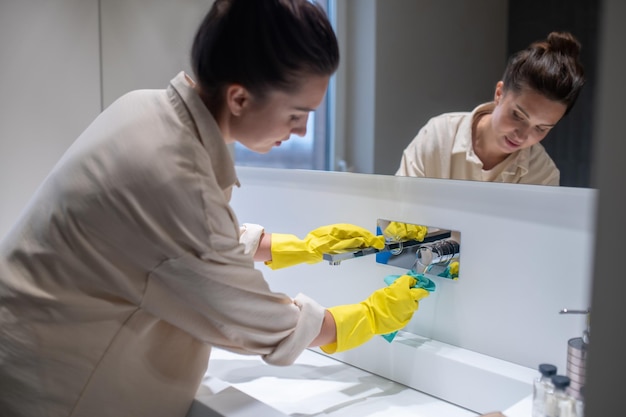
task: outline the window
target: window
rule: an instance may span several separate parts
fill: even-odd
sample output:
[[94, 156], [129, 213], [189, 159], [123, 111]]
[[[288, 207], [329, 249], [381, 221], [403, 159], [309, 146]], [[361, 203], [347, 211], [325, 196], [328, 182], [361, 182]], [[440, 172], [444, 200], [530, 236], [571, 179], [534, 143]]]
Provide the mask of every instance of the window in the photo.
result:
[[[326, 96], [319, 107], [309, 115], [306, 136], [302, 137], [293, 134], [289, 140], [282, 143], [280, 147], [276, 147], [266, 154], [259, 154], [249, 150], [237, 142], [234, 146], [234, 157], [236, 165], [243, 166], [324, 170], [330, 170], [331, 152], [332, 147], [330, 129], [328, 125], [329, 117], [329, 110], [332, 106], [330, 102], [333, 96], [332, 91], [334, 84], [331, 80]], [[329, 14], [332, 20], [331, 6], [334, 0], [317, 0]]]

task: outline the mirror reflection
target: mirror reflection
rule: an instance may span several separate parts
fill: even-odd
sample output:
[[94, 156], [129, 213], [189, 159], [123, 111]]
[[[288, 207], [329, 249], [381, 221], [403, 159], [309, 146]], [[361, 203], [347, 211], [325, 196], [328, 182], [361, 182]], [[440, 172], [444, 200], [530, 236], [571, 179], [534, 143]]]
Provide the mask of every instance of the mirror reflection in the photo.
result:
[[[430, 118], [445, 113], [470, 111], [482, 103], [493, 100], [497, 81], [502, 79], [508, 57], [535, 41], [545, 39], [551, 31], [568, 31], [581, 43], [580, 58], [585, 71], [586, 82], [576, 103], [571, 110], [551, 131], [541, 143], [560, 172], [560, 186], [589, 187], [592, 99], [595, 81], [597, 25], [599, 1], [496, 1], [482, 0], [474, 2], [448, 0], [426, 5], [422, 2], [386, 2], [384, 10], [376, 10], [376, 28], [376, 73], [371, 80], [372, 90], [366, 90], [372, 95], [373, 121], [368, 125], [367, 93], [350, 92], [348, 104], [356, 107], [347, 111], [360, 126], [347, 126], [346, 164], [356, 172], [394, 175], [399, 168], [402, 152]], [[370, 157], [362, 149], [364, 138], [371, 138], [374, 148], [373, 163], [366, 159]], [[343, 56], [349, 62], [358, 52], [348, 49]], [[356, 30], [359, 39], [367, 35]], [[362, 66], [351, 66], [362, 71]], [[358, 76], [350, 71], [347, 76]]]
[[[311, 115], [306, 136], [293, 138], [267, 154], [257, 155], [244, 149], [233, 149], [237, 165], [340, 171], [374, 174], [394, 175], [399, 167], [403, 151], [431, 117], [450, 112], [467, 112], [494, 98], [496, 84], [502, 77], [508, 57], [554, 31], [569, 31], [581, 44], [580, 57], [585, 73], [586, 83], [570, 112], [555, 126], [540, 143], [560, 171], [560, 186], [590, 187], [593, 98], [595, 90], [597, 42], [600, 0], [456, 0], [426, 1], [386, 0], [382, 2], [365, 2], [342, 0], [316, 0], [324, 5], [334, 20], [341, 53], [341, 64], [322, 105]], [[129, 0], [125, 2], [102, 2], [101, 18], [102, 38], [102, 89], [104, 106], [127, 91], [142, 88], [162, 88], [180, 68], [187, 70], [188, 51], [176, 46], [189, 44], [192, 28], [197, 25], [191, 16], [203, 16], [208, 3], [190, 3], [181, 8], [163, 0], [151, 2], [149, 7], [137, 7], [139, 0]], [[168, 25], [154, 25], [158, 19], [167, 19]], [[168, 43], [159, 41], [165, 37], [176, 40]]]
[[[391, 0], [384, 2], [384, 7], [377, 7], [376, 2], [351, 2], [338, 0], [329, 4], [336, 9], [336, 28], [342, 49], [340, 68], [328, 94], [328, 106], [314, 116], [330, 115], [322, 127], [316, 123], [305, 139], [326, 153], [326, 158], [313, 160], [306, 168], [393, 175], [398, 171], [404, 150], [431, 118], [445, 113], [468, 112], [495, 98], [498, 81], [502, 80], [508, 57], [537, 41], [545, 40], [554, 31], [571, 33], [581, 45], [579, 58], [584, 70], [585, 84], [570, 111], [552, 127], [540, 143], [558, 170], [558, 185], [589, 188], [591, 164], [592, 100], [595, 84], [599, 1], [565, 0], [530, 1], [512, 0], [446, 0], [435, 2]], [[269, 155], [301, 150], [297, 144], [301, 139], [295, 137], [279, 149], [272, 150]], [[556, 186], [556, 175], [551, 175], [531, 182]], [[492, 181], [488, 173], [484, 179], [469, 175], [458, 179]], [[447, 178], [428, 172], [423, 175], [432, 178]], [[522, 142], [512, 138], [512, 147]], [[247, 165], [245, 159], [238, 159], [238, 164]], [[552, 126], [554, 120], [540, 120]], [[322, 136], [318, 136], [318, 128], [324, 130]]]

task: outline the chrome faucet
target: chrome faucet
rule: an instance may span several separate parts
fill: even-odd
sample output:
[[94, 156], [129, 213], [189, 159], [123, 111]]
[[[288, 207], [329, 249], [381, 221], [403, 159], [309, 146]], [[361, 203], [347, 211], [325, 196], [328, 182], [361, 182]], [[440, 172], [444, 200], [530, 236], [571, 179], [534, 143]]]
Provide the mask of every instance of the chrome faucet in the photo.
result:
[[[386, 245], [381, 249], [371, 247], [350, 249], [334, 252], [324, 253], [322, 259], [332, 265], [340, 265], [342, 261], [376, 254], [376, 262], [409, 270], [422, 274], [446, 278], [458, 279], [459, 273], [460, 249], [460, 233], [446, 229], [409, 224], [401, 222], [394, 222], [394, 228], [392, 232], [384, 233], [392, 222], [382, 219], [377, 219], [377, 235], [385, 234]], [[399, 233], [397, 224], [403, 226], [400, 233], [413, 238], [415, 230], [426, 229], [427, 231], [421, 240], [400, 240], [402, 236], [392, 236], [391, 233]]]
[[372, 247], [355, 249], [323, 254], [323, 260], [328, 261], [330, 265], [338, 265], [343, 261], [349, 259], [357, 258], [377, 253], [386, 252], [390, 252], [393, 254], [398, 254], [409, 247], [421, 246], [423, 242], [412, 240], [401, 242], [393, 242], [386, 244], [384, 248], [380, 249]]

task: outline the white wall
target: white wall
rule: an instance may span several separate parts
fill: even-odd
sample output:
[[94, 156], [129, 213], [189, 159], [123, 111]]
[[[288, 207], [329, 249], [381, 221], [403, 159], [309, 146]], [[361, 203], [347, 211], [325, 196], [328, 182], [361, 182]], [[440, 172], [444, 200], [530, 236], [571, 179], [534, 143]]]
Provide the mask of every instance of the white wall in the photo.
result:
[[[581, 336], [585, 317], [558, 314], [562, 308], [583, 309], [588, 307], [591, 278], [595, 192], [589, 189], [426, 179], [348, 173], [289, 171], [238, 168], [243, 188], [234, 191], [232, 204], [241, 222], [258, 222], [272, 232], [295, 233], [302, 237], [309, 231], [324, 224], [348, 222], [375, 230], [376, 220], [380, 218], [447, 228], [461, 232], [461, 275], [458, 281], [438, 279], [438, 290], [425, 300], [407, 329], [425, 337], [534, 369], [542, 362], [555, 363], [564, 373], [568, 339]], [[395, 267], [377, 264], [374, 255], [345, 261], [337, 267], [324, 263], [274, 271], [259, 265], [274, 289], [294, 296], [302, 291], [327, 306], [359, 302], [376, 289], [384, 286], [383, 277], [404, 272]], [[354, 365], [380, 373], [377, 362], [367, 359], [367, 346], [339, 356]], [[377, 354], [386, 360], [391, 352], [384, 343], [378, 343]]]
[[27, 1], [3, 0], [0, 4], [0, 89], [2, 93], [0, 111], [0, 238], [7, 232], [37, 187], [64, 151], [100, 111], [100, 77], [98, 29], [98, 0]]
[[213, 2], [209, 0], [179, 0], [174, 2], [167, 0], [103, 0], [101, 4], [103, 72], [103, 102], [105, 107], [125, 93], [135, 89], [154, 88], [158, 89], [165, 88], [173, 77], [182, 70], [191, 73], [189, 60], [194, 33]]
[[173, 2], [166, 0], [81, 0], [31, 1], [5, 0], [0, 5], [0, 90], [4, 92], [0, 116], [0, 238], [7, 232], [32, 194], [62, 154], [104, 107], [126, 92], [142, 88], [164, 88], [180, 70], [190, 71], [189, 55], [195, 30], [212, 3], [208, 0], [184, 0]]

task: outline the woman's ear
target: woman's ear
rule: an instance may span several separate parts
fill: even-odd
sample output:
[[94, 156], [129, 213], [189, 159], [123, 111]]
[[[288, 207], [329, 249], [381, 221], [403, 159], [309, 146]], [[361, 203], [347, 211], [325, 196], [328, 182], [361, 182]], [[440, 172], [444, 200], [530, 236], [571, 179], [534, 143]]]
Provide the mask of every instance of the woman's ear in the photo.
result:
[[496, 85], [495, 91], [494, 94], [494, 100], [497, 105], [504, 94], [504, 85], [503, 81], [499, 81]]
[[233, 84], [228, 87], [226, 91], [226, 105], [232, 115], [236, 116], [240, 116], [246, 107], [249, 106], [251, 97], [250, 94], [246, 88], [242, 86], [237, 84]]

